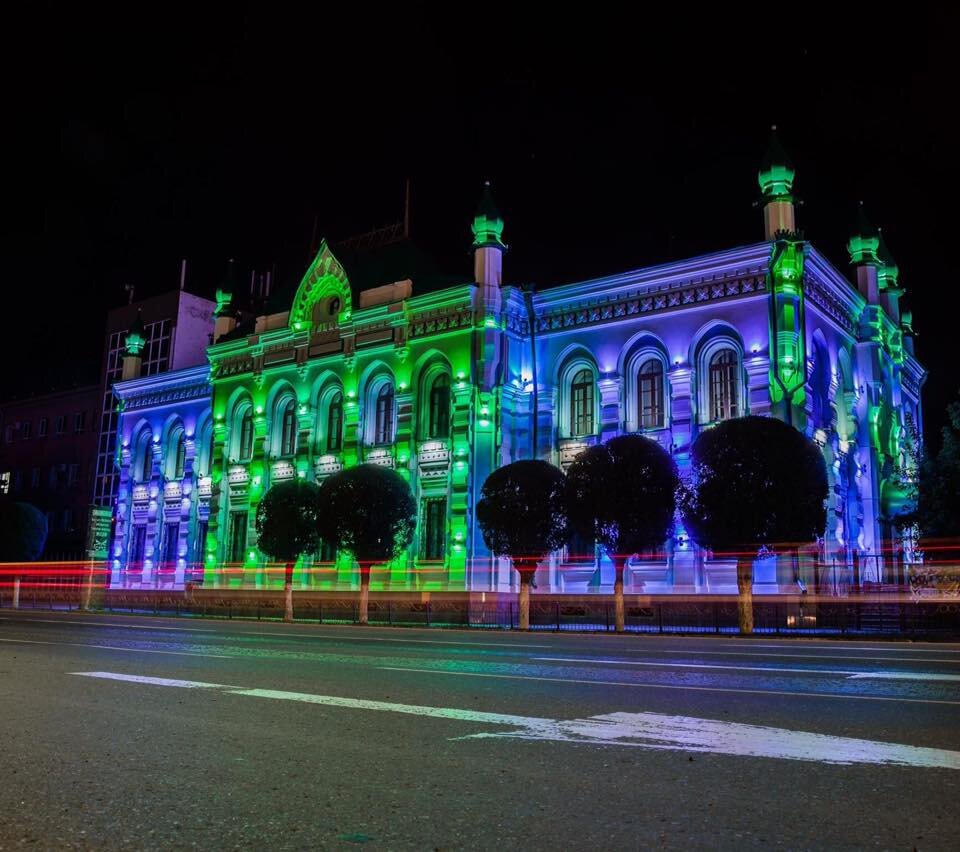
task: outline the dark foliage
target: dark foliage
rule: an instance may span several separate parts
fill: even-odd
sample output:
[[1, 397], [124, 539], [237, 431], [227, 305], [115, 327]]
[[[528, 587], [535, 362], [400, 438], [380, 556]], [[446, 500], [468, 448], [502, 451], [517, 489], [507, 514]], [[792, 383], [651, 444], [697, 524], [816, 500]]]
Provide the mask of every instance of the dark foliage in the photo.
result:
[[796, 429], [774, 418], [751, 416], [725, 421], [701, 433], [692, 449], [694, 485], [681, 493], [681, 511], [686, 528], [695, 541], [714, 550], [755, 551], [759, 546], [792, 545], [809, 542], [823, 534], [826, 523], [825, 501], [828, 495], [826, 466], [819, 448]]
[[568, 536], [568, 528], [564, 508], [565, 477], [560, 469], [542, 460], [521, 460], [497, 469], [486, 478], [476, 510], [476, 517], [487, 546], [495, 555], [511, 557], [516, 563], [534, 564], [551, 551], [564, 546]]
[[[960, 402], [954, 402], [947, 407], [948, 425], [942, 429], [942, 446], [935, 455], [924, 454], [919, 465], [915, 511], [909, 518], [920, 530], [922, 547], [940, 549], [946, 546], [952, 552], [959, 549], [960, 535]], [[935, 558], [935, 552], [931, 549], [931, 555]]]
[[571, 528], [588, 540], [596, 540], [611, 557], [627, 558], [642, 551], [660, 547], [672, 530], [679, 482], [675, 462], [657, 442], [638, 435], [624, 435], [587, 449], [577, 456], [567, 472], [566, 509]]
[[322, 540], [339, 549], [349, 551], [361, 565], [388, 562], [402, 554], [412, 541], [416, 525], [416, 503], [407, 482], [400, 474], [386, 467], [370, 464], [363, 464], [335, 473], [323, 483], [320, 490], [319, 535]]
[[315, 483], [297, 478], [275, 483], [259, 503], [256, 516], [256, 527], [260, 549], [274, 558], [286, 562], [294, 562], [301, 554], [316, 551], [318, 544], [317, 522], [320, 508], [320, 489]]
[[0, 562], [27, 562], [36, 561], [42, 553], [46, 541], [48, 528], [45, 515], [31, 504], [6, 500], [0, 501]]

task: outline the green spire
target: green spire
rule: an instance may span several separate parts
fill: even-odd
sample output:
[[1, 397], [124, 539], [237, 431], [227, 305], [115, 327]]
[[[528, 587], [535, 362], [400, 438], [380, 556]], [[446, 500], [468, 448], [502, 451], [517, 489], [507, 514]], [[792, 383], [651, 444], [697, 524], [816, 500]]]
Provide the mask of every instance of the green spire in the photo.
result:
[[228, 266], [220, 286], [216, 292], [216, 301], [215, 316], [219, 317], [226, 314], [231, 303], [235, 288], [234, 271], [234, 260], [232, 257], [228, 262]]
[[881, 229], [878, 229], [878, 246], [876, 254], [880, 264], [879, 277], [882, 289], [898, 289], [898, 280], [899, 270], [897, 265], [884, 240]]
[[862, 200], [858, 205], [856, 221], [853, 234], [848, 241], [847, 246], [852, 265], [858, 265], [868, 263], [878, 264], [877, 251], [880, 239], [878, 230], [866, 219]]
[[505, 248], [502, 238], [504, 222], [492, 198], [489, 180], [484, 183], [484, 190], [472, 226], [472, 231], [474, 235], [474, 248], [493, 246]]
[[145, 344], [145, 328], [142, 319], [141, 311], [138, 309], [137, 315], [126, 336], [125, 341], [125, 355], [139, 357]]
[[776, 133], [776, 124], [771, 129], [771, 135], [767, 150], [762, 161], [758, 175], [758, 182], [766, 201], [783, 200], [788, 201], [792, 199], [792, 189], [795, 171], [792, 161], [783, 148]]

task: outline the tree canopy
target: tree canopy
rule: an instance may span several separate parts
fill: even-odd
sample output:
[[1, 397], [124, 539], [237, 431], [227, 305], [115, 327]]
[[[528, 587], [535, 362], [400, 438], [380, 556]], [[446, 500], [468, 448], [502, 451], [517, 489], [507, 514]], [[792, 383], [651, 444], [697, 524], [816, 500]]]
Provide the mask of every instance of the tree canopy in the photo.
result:
[[294, 562], [301, 554], [316, 551], [318, 543], [317, 523], [320, 509], [320, 488], [314, 483], [298, 478], [277, 482], [268, 490], [257, 507], [256, 526], [259, 548], [274, 558], [287, 562]]
[[724, 421], [701, 433], [692, 447], [693, 487], [684, 490], [681, 496], [681, 512], [687, 531], [700, 545], [717, 550], [754, 550], [763, 545], [807, 543], [822, 535], [826, 524], [827, 475], [824, 459], [818, 447], [795, 428], [775, 418], [751, 416]]
[[338, 549], [349, 551], [361, 565], [388, 562], [401, 555], [410, 546], [416, 526], [416, 502], [405, 479], [391, 468], [373, 464], [363, 464], [337, 472], [325, 480], [320, 489], [318, 532], [322, 540]]
[[948, 424], [942, 429], [942, 446], [936, 454], [923, 453], [918, 472], [916, 507], [908, 519], [916, 522], [921, 533], [921, 545], [940, 547], [946, 545], [953, 550], [959, 549], [956, 542], [960, 541], [960, 400], [950, 404], [947, 409]]
[[548, 553], [563, 546], [569, 536], [564, 504], [565, 479], [561, 470], [545, 461], [539, 460], [521, 460], [496, 469], [486, 478], [476, 509], [476, 518], [487, 546], [495, 556], [510, 556], [514, 561], [534, 564]]
[[660, 547], [672, 529], [679, 481], [675, 462], [657, 442], [639, 435], [623, 435], [584, 450], [574, 460], [567, 473], [566, 504], [570, 526], [581, 536], [598, 542], [612, 559], [628, 557], [645, 550]]
[[45, 515], [31, 504], [4, 499], [0, 504], [0, 562], [27, 562], [36, 561], [41, 556], [46, 542], [48, 527]]

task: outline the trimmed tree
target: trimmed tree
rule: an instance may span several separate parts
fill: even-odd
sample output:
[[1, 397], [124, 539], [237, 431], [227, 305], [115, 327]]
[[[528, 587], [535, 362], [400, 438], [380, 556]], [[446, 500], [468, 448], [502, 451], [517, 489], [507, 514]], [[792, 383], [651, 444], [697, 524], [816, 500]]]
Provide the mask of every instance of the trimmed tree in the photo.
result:
[[293, 622], [292, 577], [294, 564], [302, 554], [314, 552], [318, 546], [317, 525], [320, 507], [320, 488], [314, 483], [298, 478], [277, 482], [266, 493], [257, 507], [256, 526], [259, 548], [272, 557], [285, 563], [284, 589], [285, 595], [284, 621]]
[[19, 607], [19, 595], [24, 563], [37, 561], [42, 553], [47, 537], [48, 527], [45, 515], [31, 504], [6, 500], [0, 502], [0, 562], [9, 564], [9, 575], [12, 579], [12, 605], [15, 609]]
[[676, 466], [670, 455], [656, 442], [640, 435], [623, 435], [584, 450], [575, 459], [567, 472], [566, 509], [571, 528], [586, 539], [598, 542], [615, 566], [615, 624], [617, 632], [623, 632], [625, 624], [623, 578], [625, 566], [630, 556], [662, 546], [672, 531], [679, 483]]
[[701, 433], [692, 447], [693, 485], [681, 492], [681, 512], [686, 529], [697, 543], [712, 550], [735, 553], [737, 562], [738, 610], [740, 633], [749, 635], [753, 630], [752, 590], [754, 561], [762, 545], [775, 553], [778, 548], [791, 549], [814, 540], [825, 531], [828, 490], [826, 466], [820, 449], [800, 432], [782, 421], [768, 417], [751, 416], [728, 420]]
[[521, 460], [497, 469], [486, 478], [476, 510], [476, 518], [487, 546], [496, 557], [509, 557], [520, 578], [520, 600], [519, 625], [521, 630], [529, 630], [529, 588], [538, 562], [550, 552], [563, 546], [568, 538], [568, 527], [564, 509], [565, 477], [560, 469], [542, 460]]
[[373, 565], [392, 561], [406, 551], [412, 541], [416, 525], [416, 503], [408, 483], [398, 472], [380, 465], [362, 464], [333, 474], [321, 485], [321, 505], [318, 530], [321, 539], [337, 549], [350, 552], [359, 565], [360, 581], [359, 624], [367, 624], [370, 574]]

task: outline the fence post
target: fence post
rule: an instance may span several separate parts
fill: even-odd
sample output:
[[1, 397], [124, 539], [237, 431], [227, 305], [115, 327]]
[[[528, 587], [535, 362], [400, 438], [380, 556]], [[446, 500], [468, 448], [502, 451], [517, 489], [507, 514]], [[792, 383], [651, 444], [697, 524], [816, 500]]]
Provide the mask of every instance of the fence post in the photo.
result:
[[319, 622], [322, 626], [323, 620], [322, 605], [322, 601], [321, 599], [318, 603], [318, 608]]
[[604, 605], [605, 621], [605, 630], [609, 631], [610, 627], [609, 620], [609, 606], [605, 601]]
[[428, 599], [426, 603], [426, 619], [427, 627], [431, 627], [431, 601]]
[[392, 627], [392, 599], [388, 599], [388, 625]]
[[228, 620], [232, 620], [232, 600], [228, 600]]
[[556, 630], [559, 632], [561, 629], [560, 614], [560, 608], [559, 601], [555, 602], [556, 622]]
[[658, 632], [662, 634], [663, 632], [662, 607], [662, 604], [658, 604]]

